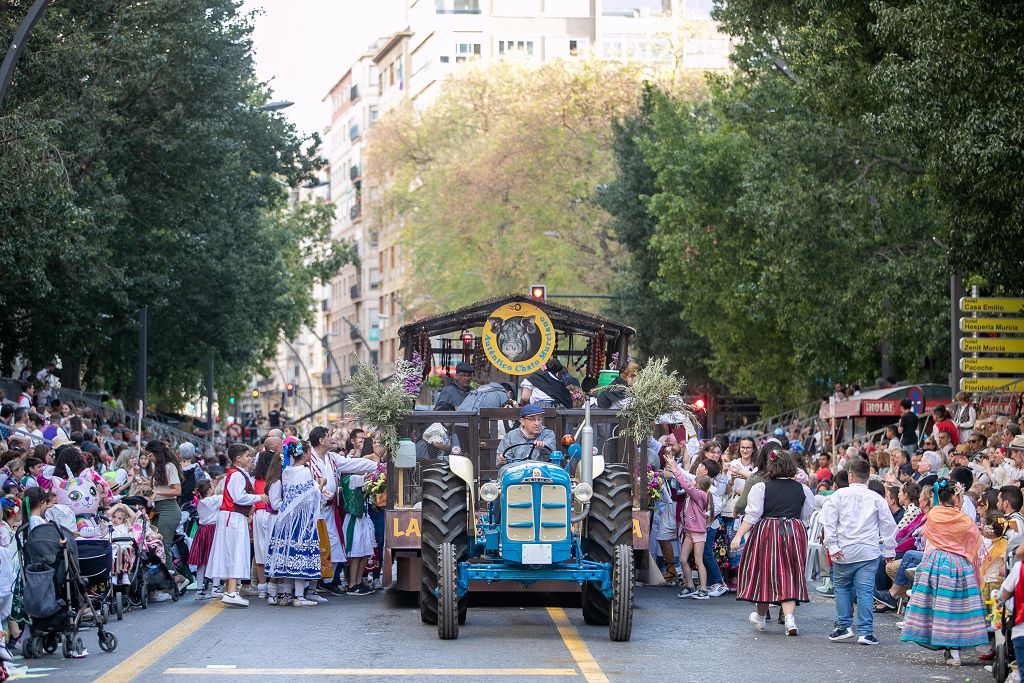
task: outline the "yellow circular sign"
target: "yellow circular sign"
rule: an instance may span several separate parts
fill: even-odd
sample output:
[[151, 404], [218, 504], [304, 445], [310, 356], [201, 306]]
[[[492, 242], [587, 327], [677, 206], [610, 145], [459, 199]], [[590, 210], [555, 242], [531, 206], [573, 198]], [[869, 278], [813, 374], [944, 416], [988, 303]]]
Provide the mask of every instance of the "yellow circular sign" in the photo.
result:
[[555, 345], [555, 330], [549, 318], [543, 310], [529, 303], [513, 302], [500, 307], [489, 316], [483, 331], [483, 349], [490, 362], [501, 371], [513, 375], [527, 375], [539, 371], [541, 367], [553, 354]]

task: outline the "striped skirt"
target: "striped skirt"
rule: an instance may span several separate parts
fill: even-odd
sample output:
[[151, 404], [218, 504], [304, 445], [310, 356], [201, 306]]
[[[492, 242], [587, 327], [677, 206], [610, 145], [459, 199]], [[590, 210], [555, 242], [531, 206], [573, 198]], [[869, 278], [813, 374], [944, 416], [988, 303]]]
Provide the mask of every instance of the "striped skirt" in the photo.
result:
[[962, 648], [988, 644], [984, 607], [973, 568], [964, 557], [944, 551], [933, 549], [926, 553], [916, 572], [912, 595], [906, 611], [902, 640], [917, 643], [929, 649]]
[[737, 599], [758, 603], [778, 603], [795, 599], [797, 603], [809, 601], [804, 575], [807, 549], [807, 534], [801, 520], [792, 518], [762, 518], [755, 525], [746, 540], [739, 566]]

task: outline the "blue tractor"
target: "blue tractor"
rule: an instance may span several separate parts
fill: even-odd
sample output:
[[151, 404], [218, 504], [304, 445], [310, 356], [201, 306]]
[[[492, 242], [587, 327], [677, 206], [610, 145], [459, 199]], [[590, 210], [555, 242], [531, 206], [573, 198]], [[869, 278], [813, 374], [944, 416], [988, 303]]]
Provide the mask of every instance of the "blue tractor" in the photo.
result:
[[634, 565], [632, 543], [632, 481], [626, 466], [605, 464], [603, 458], [592, 453], [593, 436], [588, 409], [579, 448], [571, 447], [568, 460], [558, 451], [548, 454], [547, 461], [531, 459], [502, 468], [498, 481], [485, 482], [475, 490], [472, 460], [456, 454], [447, 463], [433, 466], [422, 472], [422, 581], [420, 595], [421, 620], [436, 625], [440, 639], [457, 639], [460, 625], [465, 624], [471, 582], [515, 581], [524, 584], [552, 580], [579, 583], [584, 618], [587, 624], [607, 625], [612, 641], [628, 641], [631, 635], [634, 595]]

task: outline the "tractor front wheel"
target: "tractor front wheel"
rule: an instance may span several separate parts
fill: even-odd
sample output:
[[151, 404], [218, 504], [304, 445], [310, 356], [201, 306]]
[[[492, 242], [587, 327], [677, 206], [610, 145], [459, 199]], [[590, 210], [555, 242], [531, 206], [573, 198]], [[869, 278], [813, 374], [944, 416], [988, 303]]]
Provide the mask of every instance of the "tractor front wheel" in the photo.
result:
[[458, 565], [455, 546], [450, 543], [443, 543], [439, 549], [437, 558], [438, 566], [437, 626], [439, 638], [443, 640], [453, 640], [458, 638], [460, 619], [460, 602], [457, 595]]
[[611, 641], [621, 642], [630, 640], [633, 617], [635, 576], [634, 578], [634, 557], [631, 545], [618, 545], [616, 549], [612, 572], [612, 579], [613, 595], [610, 602], [609, 623], [609, 634]]
[[[439, 624], [437, 591], [440, 573], [438, 562], [440, 547], [447, 542], [455, 549], [456, 564], [468, 557], [469, 536], [468, 531], [468, 489], [466, 483], [452, 472], [447, 465], [440, 464], [422, 470], [421, 549], [422, 573], [419, 602], [422, 623]], [[465, 596], [459, 602], [459, 622], [464, 623], [468, 600]]]
[[[594, 478], [593, 485], [594, 493], [590, 503], [590, 509], [585, 522], [585, 556], [590, 560], [614, 564], [618, 546], [632, 547], [632, 483], [628, 469], [624, 465], [607, 465], [600, 476]], [[611, 600], [601, 592], [599, 583], [590, 582], [583, 584], [581, 592], [584, 622], [592, 625], [608, 625], [610, 620]]]

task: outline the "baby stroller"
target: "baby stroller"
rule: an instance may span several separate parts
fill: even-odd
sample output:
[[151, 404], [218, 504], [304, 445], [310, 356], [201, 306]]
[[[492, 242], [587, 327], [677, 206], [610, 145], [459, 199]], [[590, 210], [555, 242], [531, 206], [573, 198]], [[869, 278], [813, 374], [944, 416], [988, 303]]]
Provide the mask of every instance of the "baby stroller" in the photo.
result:
[[[120, 616], [126, 607], [137, 606], [147, 610], [150, 590], [166, 585], [173, 601], [180, 599], [181, 593], [166, 563], [153, 551], [148, 548], [144, 539], [141, 546], [133, 539], [117, 537], [112, 541], [132, 541], [135, 548], [135, 561], [129, 577], [130, 581], [129, 586], [119, 585], [114, 595], [121, 595], [114, 604], [114, 611]], [[140, 517], [142, 524], [142, 539], [146, 538], [150, 524], [145, 512], [148, 503], [144, 498], [128, 497], [121, 501], [142, 513]], [[122, 601], [122, 596], [124, 601], [118, 612], [118, 606]], [[185, 561], [187, 565], [187, 553]]]
[[79, 633], [87, 608], [91, 611], [101, 649], [112, 653], [117, 647], [117, 637], [104, 629], [107, 614], [106, 605], [99, 600], [92, 600], [88, 593], [88, 582], [81, 574], [78, 555], [79, 549], [72, 533], [52, 521], [30, 530], [28, 525], [22, 525], [15, 534], [22, 567], [23, 593], [23, 607], [30, 620], [30, 637], [23, 650], [26, 659], [54, 653], [59, 645], [65, 658], [84, 654], [85, 648]]

